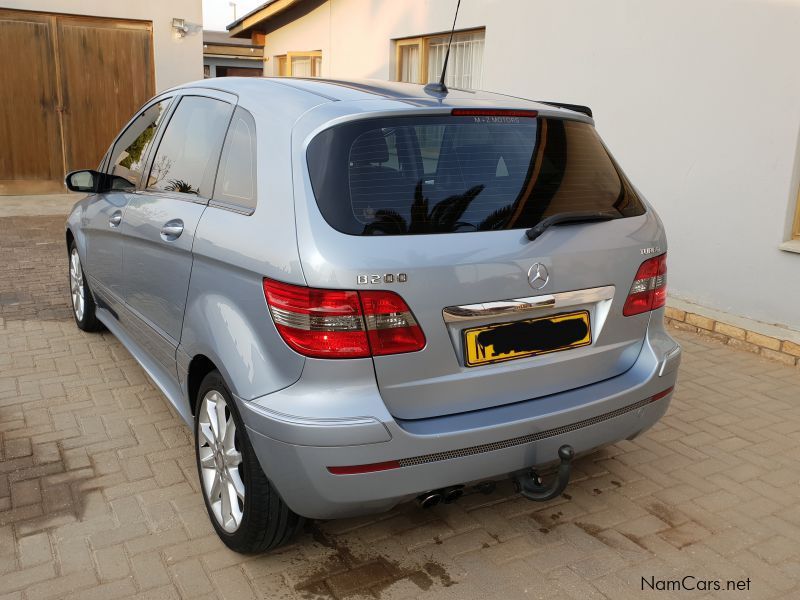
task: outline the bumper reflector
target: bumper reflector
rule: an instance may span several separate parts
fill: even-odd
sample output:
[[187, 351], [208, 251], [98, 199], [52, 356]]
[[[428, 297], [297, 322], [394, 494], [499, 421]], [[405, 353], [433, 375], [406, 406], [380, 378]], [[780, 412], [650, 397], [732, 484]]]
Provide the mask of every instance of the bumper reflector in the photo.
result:
[[655, 402], [665, 397], [671, 393], [673, 392], [674, 386], [671, 387], [650, 397], [649, 400], [651, 402]]
[[335, 475], [340, 475], [359, 474], [389, 470], [398, 468], [402, 465], [396, 460], [384, 462], [350, 466], [341, 466], [327, 467], [328, 471]]

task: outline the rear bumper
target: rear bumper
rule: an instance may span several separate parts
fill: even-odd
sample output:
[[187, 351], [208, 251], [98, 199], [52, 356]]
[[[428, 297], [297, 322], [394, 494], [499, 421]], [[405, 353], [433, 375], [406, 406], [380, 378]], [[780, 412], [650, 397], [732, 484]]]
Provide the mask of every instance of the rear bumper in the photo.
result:
[[[667, 410], [672, 393], [650, 402], [651, 398], [675, 385], [681, 349], [661, 326], [661, 311], [656, 311], [637, 362], [627, 372], [611, 379], [559, 394], [480, 411], [417, 421], [394, 420], [383, 405], [369, 361], [350, 361], [347, 370], [328, 361], [308, 361], [299, 383], [254, 401], [236, 400], [262, 467], [289, 506], [298, 513], [309, 518], [330, 519], [384, 511], [405, 500], [432, 489], [506, 476], [514, 471], [555, 461], [560, 445], [569, 444], [579, 453], [632, 437], [651, 427]], [[391, 470], [354, 475], [332, 475], [326, 467], [359, 465], [399, 460], [403, 466]]]

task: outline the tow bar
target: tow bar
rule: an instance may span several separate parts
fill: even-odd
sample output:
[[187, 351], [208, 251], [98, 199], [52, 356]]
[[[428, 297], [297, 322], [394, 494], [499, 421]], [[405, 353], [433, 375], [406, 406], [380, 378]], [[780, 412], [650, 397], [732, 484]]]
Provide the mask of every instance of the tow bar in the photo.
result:
[[574, 449], [569, 445], [562, 445], [558, 451], [560, 462], [556, 478], [549, 486], [545, 486], [537, 473], [532, 469], [523, 475], [514, 476], [514, 482], [520, 494], [530, 500], [540, 502], [548, 501], [560, 495], [568, 485], [571, 472], [571, 462], [574, 457]]

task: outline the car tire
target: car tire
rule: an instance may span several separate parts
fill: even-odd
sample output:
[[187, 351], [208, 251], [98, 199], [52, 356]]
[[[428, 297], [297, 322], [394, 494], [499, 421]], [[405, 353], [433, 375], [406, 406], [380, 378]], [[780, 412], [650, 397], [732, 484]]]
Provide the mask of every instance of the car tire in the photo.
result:
[[[288, 542], [302, 526], [304, 519], [292, 511], [283, 501], [264, 473], [249, 441], [245, 427], [231, 394], [219, 372], [215, 370], [209, 373], [201, 382], [196, 400], [195, 423], [195, 453], [201, 490], [212, 525], [225, 545], [236, 552], [248, 554], [261, 553], [278, 547]], [[233, 435], [229, 435], [231, 424], [235, 427]], [[225, 422], [223, 428], [213, 423]]]
[[69, 243], [68, 251], [69, 271], [70, 295], [73, 316], [79, 329], [88, 332], [95, 332], [100, 331], [105, 327], [96, 317], [96, 305], [88, 284], [75, 241]]

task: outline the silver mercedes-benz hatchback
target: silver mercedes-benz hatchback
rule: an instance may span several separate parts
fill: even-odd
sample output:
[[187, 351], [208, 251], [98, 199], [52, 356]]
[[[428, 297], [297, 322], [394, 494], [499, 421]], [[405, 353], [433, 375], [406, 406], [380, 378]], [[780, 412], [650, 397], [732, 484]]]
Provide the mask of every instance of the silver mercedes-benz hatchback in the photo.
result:
[[[666, 289], [666, 238], [660, 219], [627, 178], [597, 135], [589, 108], [472, 91], [433, 92], [411, 84], [276, 78], [223, 78], [188, 84], [157, 95], [125, 126], [96, 170], [69, 173], [68, 188], [88, 194], [73, 208], [66, 229], [72, 302], [77, 325], [86, 332], [106, 327], [124, 344], [195, 432], [198, 474], [211, 521], [222, 540], [235, 551], [259, 552], [285, 543], [307, 518], [328, 519], [382, 511], [416, 497], [422, 506], [455, 501], [463, 492], [489, 491], [494, 480], [511, 477], [524, 497], [543, 501], [561, 494], [568, 482], [573, 455], [640, 434], [665, 414], [675, 384], [681, 349], [662, 326]], [[553, 476], [540, 477], [542, 467], [556, 466]]]

